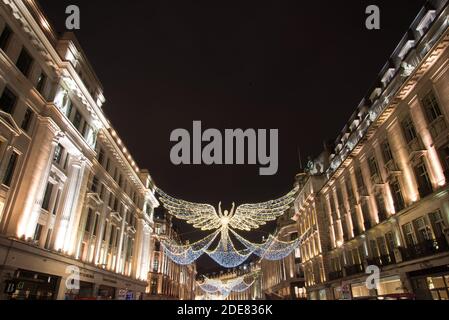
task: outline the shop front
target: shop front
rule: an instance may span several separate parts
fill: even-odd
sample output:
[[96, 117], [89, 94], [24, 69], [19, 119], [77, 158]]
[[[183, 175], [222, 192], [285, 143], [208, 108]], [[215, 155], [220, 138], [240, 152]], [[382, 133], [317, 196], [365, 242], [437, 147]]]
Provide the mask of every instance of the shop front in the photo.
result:
[[57, 288], [60, 278], [56, 276], [26, 270], [18, 269], [15, 273], [14, 278], [6, 282], [6, 293], [8, 299], [15, 300], [55, 300], [57, 296]]
[[443, 266], [435, 268], [421, 270], [409, 273], [408, 275], [412, 284], [413, 289], [417, 299], [422, 300], [449, 300], [449, 266]]

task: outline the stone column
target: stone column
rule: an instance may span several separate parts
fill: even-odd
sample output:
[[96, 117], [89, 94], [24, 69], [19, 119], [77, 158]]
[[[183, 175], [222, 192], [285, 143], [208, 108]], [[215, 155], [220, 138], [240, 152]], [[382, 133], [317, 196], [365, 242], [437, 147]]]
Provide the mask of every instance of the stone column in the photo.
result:
[[38, 117], [38, 121], [35, 137], [31, 148], [23, 164], [24, 172], [22, 177], [18, 185], [18, 192], [15, 204], [10, 213], [9, 219], [6, 219], [6, 224], [2, 227], [2, 231], [8, 235], [29, 238], [33, 237], [39, 217], [41, 206], [48, 180], [50, 170], [52, 163], [54, 151], [59, 141], [62, 136], [59, 132], [57, 126], [51, 119]]
[[429, 175], [434, 189], [436, 189], [444, 185], [446, 181], [443, 170], [435, 145], [433, 138], [428, 128], [427, 121], [417, 96], [416, 96], [410, 104], [412, 118], [418, 132], [427, 151], [427, 154], [424, 156]]
[[416, 202], [418, 199], [418, 189], [417, 184], [415, 180], [413, 171], [410, 165], [409, 158], [409, 152], [407, 144], [404, 139], [400, 123], [396, 120], [388, 129], [388, 133], [391, 150], [399, 167], [402, 172], [402, 190], [404, 195], [404, 199], [407, 205]]
[[78, 204], [82, 179], [84, 172], [84, 159], [77, 159], [72, 162], [69, 171], [68, 180], [64, 197], [63, 206], [59, 224], [56, 231], [57, 232], [55, 244], [55, 250], [61, 250], [66, 253], [69, 253], [72, 228], [75, 210]]

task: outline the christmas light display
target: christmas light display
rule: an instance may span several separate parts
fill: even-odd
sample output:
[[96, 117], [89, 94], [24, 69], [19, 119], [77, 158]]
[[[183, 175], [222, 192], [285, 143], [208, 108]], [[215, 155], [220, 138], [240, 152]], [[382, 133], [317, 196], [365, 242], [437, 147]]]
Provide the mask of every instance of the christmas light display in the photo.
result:
[[200, 289], [204, 291], [207, 295], [215, 297], [217, 299], [225, 299], [233, 292], [243, 292], [249, 289], [254, 283], [258, 274], [252, 273], [233, 279], [225, 281], [213, 279], [211, 279], [204, 277], [203, 282], [197, 283]]
[[[253, 254], [265, 259], [272, 260], [282, 259], [289, 255], [300, 243], [300, 239], [290, 242], [282, 242], [271, 236], [262, 244], [252, 243], [236, 233], [233, 229], [245, 231], [250, 231], [276, 219], [287, 211], [294, 200], [298, 187], [283, 197], [263, 203], [242, 205], [235, 209], [235, 203], [230, 211], [221, 211], [221, 202], [218, 207], [218, 214], [213, 206], [206, 204], [199, 204], [173, 198], [161, 190], [157, 189], [161, 201], [169, 213], [203, 231], [216, 230], [212, 234], [193, 244], [184, 246], [168, 241], [162, 242], [165, 253], [175, 262], [183, 265], [192, 263], [202, 255], [206, 253], [216, 262], [222, 266], [228, 268], [236, 267], [242, 264]], [[241, 250], [237, 250], [230, 236], [230, 231], [245, 248]], [[208, 249], [217, 238], [221, 234], [217, 247], [212, 250]]]

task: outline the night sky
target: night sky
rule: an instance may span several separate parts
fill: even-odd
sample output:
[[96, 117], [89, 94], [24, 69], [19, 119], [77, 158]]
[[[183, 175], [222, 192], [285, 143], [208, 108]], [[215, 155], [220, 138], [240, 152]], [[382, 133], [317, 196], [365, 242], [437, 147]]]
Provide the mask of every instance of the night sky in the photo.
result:
[[[81, 8], [81, 30], [75, 32], [104, 87], [107, 101], [104, 107], [105, 112], [141, 168], [148, 168], [157, 185], [168, 193], [190, 201], [216, 204], [221, 200], [227, 207], [234, 201], [241, 203], [266, 201], [289, 191], [299, 170], [298, 147], [304, 162], [308, 155], [315, 156], [322, 152], [323, 141], [335, 139], [361, 100], [372, 86], [377, 76], [425, 1], [421, 0], [367, 1], [352, 0], [328, 1], [230, 1], [202, 0], [190, 1], [154, 0], [150, 1], [62, 0], [41, 0], [40, 4], [58, 33], [65, 31], [65, 7], [74, 3]], [[273, 176], [259, 176], [259, 166], [173, 166], [169, 158], [172, 145], [169, 138], [173, 129], [184, 128], [191, 131], [193, 120], [202, 120], [203, 128], [232, 129], [238, 128], [279, 129], [279, 172]], [[381, 31], [370, 31], [365, 28], [365, 8], [372, 3], [381, 8]]]

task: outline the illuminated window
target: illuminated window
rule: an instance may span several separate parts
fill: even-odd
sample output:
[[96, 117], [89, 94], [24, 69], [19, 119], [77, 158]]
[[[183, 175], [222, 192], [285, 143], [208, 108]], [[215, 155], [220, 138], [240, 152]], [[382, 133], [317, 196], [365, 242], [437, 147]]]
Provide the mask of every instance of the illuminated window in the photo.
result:
[[434, 138], [438, 137], [447, 127], [446, 122], [442, 114], [441, 109], [437, 100], [434, 93], [432, 91], [423, 98], [422, 103], [428, 122], [430, 125], [430, 129], [431, 133]]

